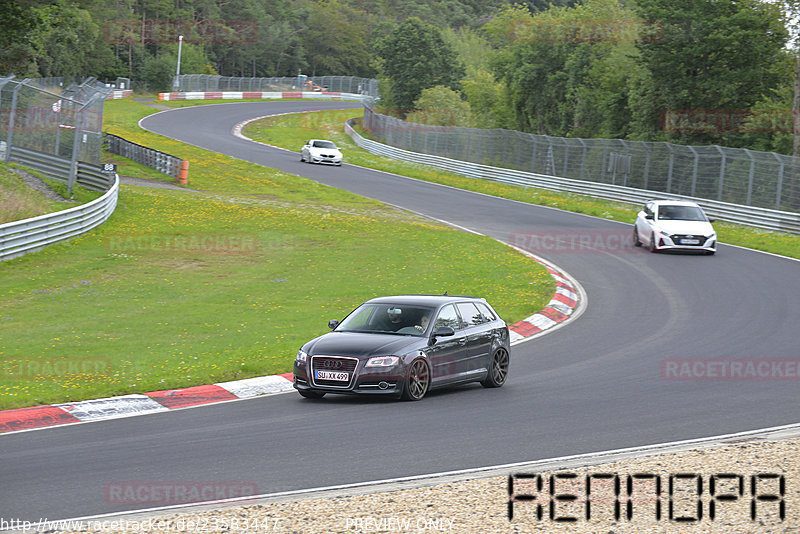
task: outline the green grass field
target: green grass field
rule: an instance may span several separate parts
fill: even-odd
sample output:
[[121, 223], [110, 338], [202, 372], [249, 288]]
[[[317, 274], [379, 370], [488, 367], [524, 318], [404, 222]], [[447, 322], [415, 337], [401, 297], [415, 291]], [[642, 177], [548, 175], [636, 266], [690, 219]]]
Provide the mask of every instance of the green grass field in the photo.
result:
[[[138, 129], [135, 120], [157, 110], [129, 99], [106, 102], [105, 117], [107, 131], [191, 161], [189, 185], [200, 192], [122, 186], [117, 210], [107, 222], [86, 235], [0, 265], [0, 409], [168, 389], [290, 371], [295, 353], [303, 342], [327, 330], [327, 320], [340, 317], [369, 297], [395, 293], [472, 294], [486, 297], [509, 323], [534, 313], [548, 301], [555, 287], [552, 279], [541, 266], [488, 237], [467, 234], [377, 202], [307, 180], [179, 143]], [[173, 180], [111, 154], [106, 157], [119, 163], [119, 174], [169, 181]]]

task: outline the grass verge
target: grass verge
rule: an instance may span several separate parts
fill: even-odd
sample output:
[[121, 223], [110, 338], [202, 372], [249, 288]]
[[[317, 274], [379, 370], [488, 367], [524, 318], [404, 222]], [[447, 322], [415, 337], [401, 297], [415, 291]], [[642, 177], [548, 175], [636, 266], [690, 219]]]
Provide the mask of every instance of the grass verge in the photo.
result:
[[[252, 122], [244, 129], [244, 134], [258, 141], [293, 150], [299, 151], [305, 140], [320, 132], [344, 149], [345, 162], [411, 177], [538, 205], [548, 206], [564, 210], [632, 224], [639, 210], [638, 206], [598, 199], [576, 194], [564, 193], [529, 187], [515, 186], [467, 177], [443, 171], [430, 167], [409, 163], [371, 154], [357, 146], [344, 132], [343, 123], [348, 119], [362, 116], [362, 110], [350, 110], [317, 112], [309, 114], [283, 115]], [[794, 234], [775, 232], [719, 221], [714, 224], [721, 242], [755, 249], [800, 259], [800, 236]], [[367, 132], [360, 131], [362, 136], [368, 137]]]
[[[108, 221], [88, 234], [0, 265], [0, 409], [177, 388], [290, 371], [295, 352], [304, 341], [327, 330], [327, 319], [339, 318], [369, 297], [397, 293], [459, 293], [485, 296], [510, 323], [541, 309], [553, 293], [554, 282], [541, 266], [490, 238], [463, 233], [400, 210], [299, 177], [220, 155], [137, 129], [136, 120], [157, 110], [129, 99], [106, 102], [105, 114], [107, 131], [191, 161], [190, 185], [203, 191], [179, 191], [123, 186], [116, 211]], [[119, 159], [119, 173], [125, 175], [149, 174], [140, 166]]]
[[[56, 180], [45, 178], [38, 173], [15, 164], [10, 164], [1, 163], [0, 168], [0, 224], [17, 221], [45, 214], [68, 209], [93, 200], [102, 194], [82, 188], [79, 184], [74, 184], [72, 196], [67, 193], [67, 184]], [[55, 200], [50, 198], [42, 192], [28, 186], [21, 176], [12, 171], [12, 168], [20, 169], [39, 178], [63, 199]]]

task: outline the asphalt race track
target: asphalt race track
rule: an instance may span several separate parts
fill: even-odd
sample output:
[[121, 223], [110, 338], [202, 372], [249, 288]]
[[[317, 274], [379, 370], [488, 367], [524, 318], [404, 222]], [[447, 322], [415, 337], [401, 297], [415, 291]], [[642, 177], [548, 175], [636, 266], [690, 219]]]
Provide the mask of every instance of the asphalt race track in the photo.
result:
[[[110, 483], [232, 481], [255, 484], [261, 494], [549, 458], [723, 434], [800, 422], [796, 380], [666, 380], [661, 369], [667, 359], [800, 359], [797, 313], [800, 296], [800, 262], [723, 245], [715, 257], [653, 253], [630, 247], [631, 226], [453, 189], [347, 165], [332, 167], [301, 164], [298, 154], [270, 148], [231, 136], [233, 126], [254, 116], [354, 106], [348, 103], [301, 101], [227, 104], [184, 108], [143, 119], [143, 128], [199, 146], [295, 174], [457, 224], [502, 240], [526, 244], [577, 278], [588, 294], [588, 308], [578, 320], [543, 337], [513, 347], [509, 380], [504, 388], [489, 390], [473, 384], [456, 391], [435, 392], [421, 402], [406, 403], [330, 395], [320, 401], [308, 401], [293, 393], [185, 410], [0, 436], [0, 500], [3, 516], [29, 520], [79, 517], [130, 509], [110, 502], [103, 493]], [[554, 237], [592, 243], [593, 247], [550, 246]]]

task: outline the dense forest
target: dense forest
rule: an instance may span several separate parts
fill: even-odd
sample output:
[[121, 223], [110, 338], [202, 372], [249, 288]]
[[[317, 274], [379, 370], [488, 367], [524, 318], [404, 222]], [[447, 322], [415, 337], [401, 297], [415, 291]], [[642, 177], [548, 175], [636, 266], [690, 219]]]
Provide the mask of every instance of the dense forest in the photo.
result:
[[243, 76], [344, 75], [379, 78], [382, 110], [421, 123], [511, 129], [567, 137], [600, 137], [735, 146], [792, 153], [794, 77], [798, 51], [791, 48], [788, 13], [792, 5], [749, 0], [528, 0], [106, 0], [14, 0], [0, 3], [0, 74], [14, 73], [17, 77], [94, 76], [104, 81], [128, 76], [139, 90], [167, 90], [177, 65], [178, 35], [184, 35], [180, 72]]

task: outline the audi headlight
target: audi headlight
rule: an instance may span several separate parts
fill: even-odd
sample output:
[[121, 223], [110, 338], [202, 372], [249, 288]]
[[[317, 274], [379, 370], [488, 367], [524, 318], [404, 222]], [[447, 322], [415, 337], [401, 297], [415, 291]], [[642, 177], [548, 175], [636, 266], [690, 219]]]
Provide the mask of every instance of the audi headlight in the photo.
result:
[[300, 350], [299, 350], [296, 356], [295, 362], [302, 363], [306, 362], [308, 355], [304, 351]]
[[364, 367], [391, 367], [396, 365], [399, 361], [399, 357], [393, 356], [383, 356], [379, 357], [374, 357], [369, 359]]

